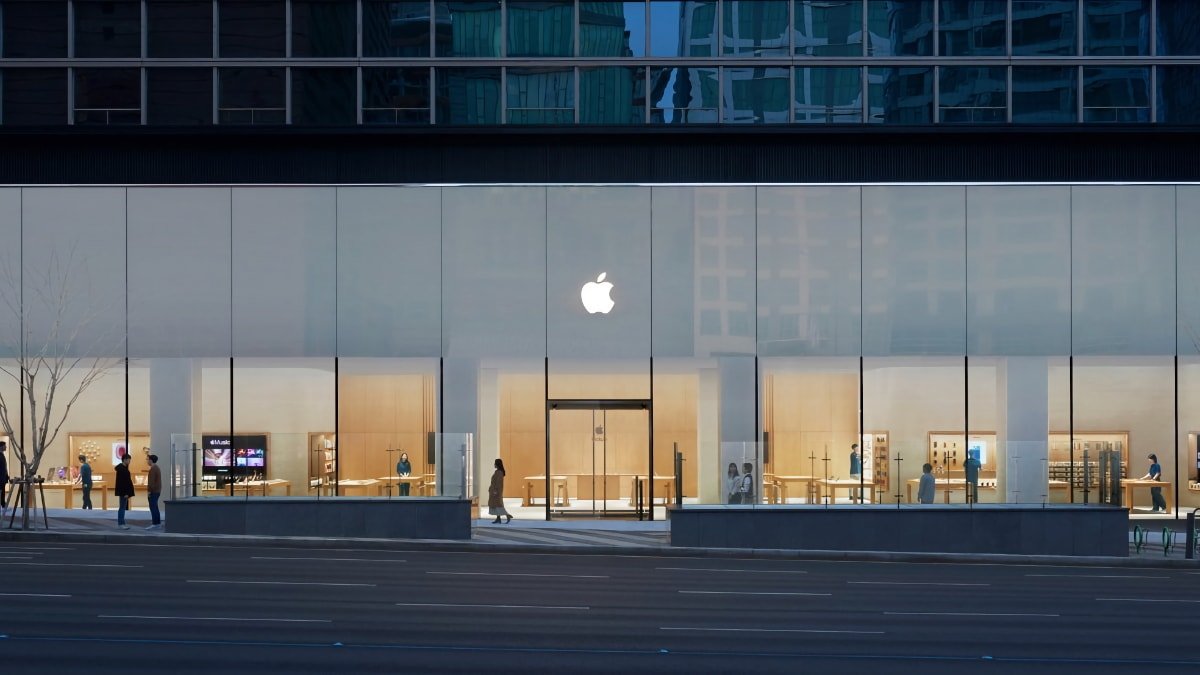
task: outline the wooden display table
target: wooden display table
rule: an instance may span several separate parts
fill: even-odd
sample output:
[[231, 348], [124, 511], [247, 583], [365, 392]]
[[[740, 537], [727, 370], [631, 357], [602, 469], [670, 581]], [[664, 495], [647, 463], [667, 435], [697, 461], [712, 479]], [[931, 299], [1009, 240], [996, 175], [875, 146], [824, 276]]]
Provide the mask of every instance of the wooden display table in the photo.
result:
[[[339, 493], [344, 496], [379, 496], [381, 483], [375, 479], [353, 479], [351, 480], [341, 480], [336, 483]], [[370, 494], [374, 491], [374, 495]]]
[[257, 490], [261, 492], [262, 496], [269, 496], [272, 489], [278, 487], [282, 487], [285, 491], [285, 495], [291, 496], [291, 485], [290, 481], [283, 479], [270, 479], [266, 480], [250, 481], [236, 483], [234, 486], [235, 492], [242, 491], [248, 495]]
[[[663, 497], [663, 504], [673, 504], [674, 494], [674, 476], [668, 476], [656, 475], [652, 478], [656, 485], [661, 483], [662, 487], [662, 491], [655, 490], [655, 494]], [[644, 475], [631, 475], [629, 506], [635, 506], [638, 480], [646, 481], [647, 477]], [[648, 496], [648, 489], [643, 482], [643, 492]]]
[[789, 493], [789, 483], [796, 482], [800, 482], [804, 483], [805, 503], [811, 504], [816, 502], [817, 494], [817, 488], [814, 476], [800, 475], [784, 475], [772, 474], [769, 478], [779, 484], [779, 495], [780, 503], [784, 504], [788, 503]]
[[1163, 490], [1163, 494], [1168, 512], [1173, 512], [1173, 506], [1171, 502], [1171, 492], [1169, 488], [1173, 484], [1169, 481], [1157, 481], [1145, 479], [1121, 479], [1121, 485], [1124, 491], [1124, 507], [1128, 509], [1133, 509], [1133, 492], [1135, 488], [1148, 488], [1157, 487], [1168, 488]]
[[[941, 491], [944, 495], [944, 503], [950, 504], [950, 493], [955, 490], [966, 490], [968, 486], [965, 478], [937, 478], [935, 481], [935, 491]], [[907, 501], [913, 504], [913, 491], [914, 487], [919, 487], [920, 478], [916, 479], [909, 479], [906, 483]], [[983, 491], [989, 490], [994, 491], [997, 489], [995, 485], [978, 485], [978, 490]]]
[[821, 479], [815, 482], [821, 489], [820, 499], [822, 503], [836, 503], [836, 494], [839, 489], [846, 489], [851, 496], [853, 502], [853, 490], [860, 488], [869, 493], [874, 487], [873, 483], [869, 481], [861, 481], [857, 479]]
[[[568, 475], [554, 475], [550, 476], [553, 506], [570, 506], [568, 483]], [[524, 476], [524, 492], [522, 506], [534, 506], [534, 491], [535, 483], [544, 482], [548, 479], [542, 474], [541, 476]]]
[[[388, 488], [390, 496], [390, 487], [406, 484], [410, 486], [409, 496], [420, 496], [422, 493], [422, 489], [425, 484], [425, 478], [420, 475], [410, 475], [404, 476], [383, 476], [376, 479], [382, 483], [384, 488]], [[397, 490], [395, 495], [399, 496], [399, 490]]]
[[[80, 497], [82, 500], [82, 487], [80, 484], [67, 482], [45, 482], [41, 484], [42, 490], [57, 490], [63, 492], [63, 496], [64, 508], [69, 509], [74, 508], [74, 492], [80, 491]], [[92, 493], [93, 503], [98, 494], [103, 510], [108, 510], [108, 493], [103, 482], [93, 481]]]

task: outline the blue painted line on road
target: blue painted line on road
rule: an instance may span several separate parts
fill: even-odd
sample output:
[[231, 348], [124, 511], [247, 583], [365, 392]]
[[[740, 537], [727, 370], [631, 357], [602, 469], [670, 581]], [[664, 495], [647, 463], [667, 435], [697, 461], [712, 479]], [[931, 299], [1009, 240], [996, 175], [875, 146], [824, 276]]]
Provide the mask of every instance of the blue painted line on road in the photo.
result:
[[725, 652], [655, 649], [551, 648], [525, 647], [428, 645], [315, 643], [260, 641], [186, 640], [127, 638], [29, 636], [0, 635], [0, 639], [19, 641], [58, 642], [114, 643], [118, 644], [259, 647], [290, 647], [310, 649], [360, 649], [476, 653], [498, 652], [509, 653], [619, 655], [724, 657], [795, 658], [839, 660], [974, 662], [982, 659], [998, 662], [1053, 664], [1183, 666], [1200, 666], [1200, 659], [1123, 659], [1052, 657], [990, 656], [897, 654], [849, 654], [827, 653], [749, 651]]

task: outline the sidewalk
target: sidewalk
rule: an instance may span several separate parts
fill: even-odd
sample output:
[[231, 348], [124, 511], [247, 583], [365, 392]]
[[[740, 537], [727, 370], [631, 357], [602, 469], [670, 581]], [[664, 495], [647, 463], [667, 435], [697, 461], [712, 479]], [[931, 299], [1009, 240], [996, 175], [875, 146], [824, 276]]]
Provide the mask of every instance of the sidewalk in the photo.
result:
[[[1170, 523], [1135, 520], [1130, 522], [1129, 558], [1102, 557], [1022, 556], [991, 554], [955, 554], [818, 550], [698, 549], [670, 546], [670, 524], [664, 520], [647, 522], [612, 520], [548, 521], [516, 519], [507, 524], [493, 524], [489, 518], [474, 521], [470, 541], [410, 540], [175, 534], [164, 530], [146, 531], [150, 516], [146, 510], [127, 511], [128, 530], [116, 529], [115, 512], [48, 509], [49, 530], [45, 529], [39, 511], [35, 529], [28, 532], [10, 528], [7, 514], [0, 525], [0, 542], [23, 540], [116, 543], [127, 542], [188, 545], [267, 546], [306, 548], [353, 548], [479, 552], [609, 554], [641, 556], [835, 560], [893, 562], [937, 562], [1108, 566], [1117, 567], [1167, 567], [1200, 568], [1200, 559], [1184, 559], [1184, 533], [1173, 528], [1173, 548], [1164, 555], [1162, 528]], [[1135, 550], [1133, 526], [1141, 525], [1146, 535], [1140, 552]]]

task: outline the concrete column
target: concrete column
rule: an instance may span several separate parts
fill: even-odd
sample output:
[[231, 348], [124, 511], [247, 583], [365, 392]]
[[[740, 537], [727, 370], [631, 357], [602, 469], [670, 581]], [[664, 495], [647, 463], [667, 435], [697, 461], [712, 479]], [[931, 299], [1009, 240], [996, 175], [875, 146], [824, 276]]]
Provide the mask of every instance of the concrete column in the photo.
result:
[[1009, 357], [1000, 359], [997, 368], [997, 443], [1003, 469], [998, 472], [998, 487], [1006, 503], [1040, 503], [1048, 500], [1048, 363], [1046, 357]]
[[699, 370], [699, 379], [697, 401], [697, 446], [696, 467], [700, 502], [704, 504], [716, 504], [724, 502], [723, 471], [720, 456], [720, 374], [717, 369], [707, 368]]
[[[480, 365], [478, 359], [466, 358], [448, 358], [443, 361], [442, 402], [442, 420], [443, 426], [440, 430], [440, 446], [445, 446], [447, 451], [461, 447], [464, 434], [470, 434], [477, 456], [480, 439]], [[491, 468], [481, 466], [481, 462], [475, 460], [475, 486], [485, 485], [491, 474]], [[444, 484], [448, 477], [442, 473], [451, 469], [447, 466], [438, 467], [439, 481]], [[449, 485], [439, 485], [439, 494], [446, 494], [445, 489]], [[456, 462], [454, 470], [460, 470]], [[479, 482], [482, 475], [484, 482]]]
[[[181, 454], [176, 458], [173, 446], [173, 436], [195, 436], [194, 421], [201, 419], [201, 368], [198, 360], [178, 358], [150, 358], [150, 418], [151, 452], [159, 457], [159, 464], [164, 480], [163, 499], [173, 498], [172, 487], [176, 482], [190, 483], [193, 477], [190, 472], [199, 472], [199, 466], [189, 466], [190, 454]], [[180, 450], [191, 447], [189, 439], [179, 438]], [[177, 476], [176, 459], [181, 460]]]
[[[482, 368], [479, 374], [478, 398], [479, 412], [479, 432], [475, 442], [476, 454], [475, 467], [477, 492], [482, 492], [490, 479], [493, 464], [496, 458], [500, 457], [500, 403], [499, 371], [493, 368]], [[531, 471], [531, 467], [520, 467], [527, 472], [521, 475], [540, 474], [542, 470]]]
[[745, 463], [751, 463], [761, 495], [762, 473], [762, 456], [757, 444], [758, 437], [757, 433], [755, 377], [755, 362], [753, 357], [727, 357], [718, 359], [718, 370], [720, 398], [719, 402], [720, 412], [719, 417], [720, 459], [712, 474], [719, 488], [718, 503], [724, 502], [726, 468], [729, 463], [735, 463], [741, 472]]

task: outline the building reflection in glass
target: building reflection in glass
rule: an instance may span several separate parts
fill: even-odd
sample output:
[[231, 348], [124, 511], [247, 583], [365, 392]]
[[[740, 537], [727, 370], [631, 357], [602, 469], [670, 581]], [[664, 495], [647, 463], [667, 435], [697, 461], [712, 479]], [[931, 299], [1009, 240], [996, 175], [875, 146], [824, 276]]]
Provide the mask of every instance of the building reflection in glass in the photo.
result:
[[868, 88], [869, 122], [893, 124], [928, 124], [932, 122], [933, 91], [933, 67], [873, 67], [868, 69]]
[[1083, 122], [1149, 122], [1149, 88], [1150, 84], [1149, 69], [1141, 67], [1086, 67], [1083, 72]]
[[663, 68], [652, 68], [650, 73], [651, 89], [650, 123], [655, 124], [717, 123], [718, 81], [717, 68], [679, 68], [667, 67]]
[[957, 66], [939, 68], [939, 121], [943, 123], [1001, 123], [1006, 121], [1007, 69], [1001, 66]]
[[863, 3], [857, 0], [794, 0], [794, 50], [797, 55], [816, 56], [861, 56], [863, 52]]
[[1076, 55], [1077, 7], [1075, 0], [1012, 0], [1012, 46], [1014, 55]]
[[1006, 51], [1007, 0], [940, 0], [939, 13], [939, 54], [946, 56], [975, 56], [1004, 55]]
[[1076, 98], [1077, 67], [1036, 67], [1030, 66], [1012, 68], [1012, 122], [1017, 123], [1071, 123], [1077, 121]]
[[1148, 55], [1150, 51], [1150, 0], [1103, 0], [1084, 3], [1084, 54], [1091, 56], [1131, 56]]

